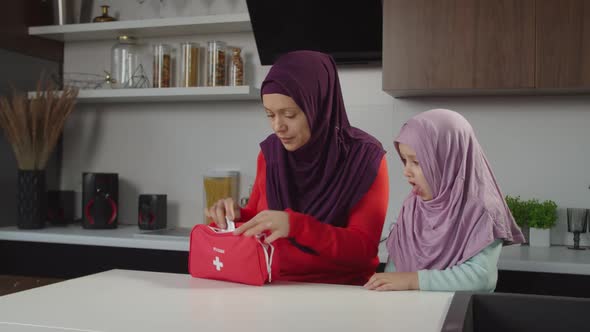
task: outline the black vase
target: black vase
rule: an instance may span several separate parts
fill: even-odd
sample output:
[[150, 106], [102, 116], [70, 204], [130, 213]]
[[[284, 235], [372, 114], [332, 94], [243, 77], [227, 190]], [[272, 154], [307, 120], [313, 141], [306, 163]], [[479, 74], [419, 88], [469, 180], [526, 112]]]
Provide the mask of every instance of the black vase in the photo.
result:
[[46, 211], [46, 191], [45, 170], [18, 170], [18, 197], [17, 220], [17, 227], [21, 229], [38, 229], [45, 227]]

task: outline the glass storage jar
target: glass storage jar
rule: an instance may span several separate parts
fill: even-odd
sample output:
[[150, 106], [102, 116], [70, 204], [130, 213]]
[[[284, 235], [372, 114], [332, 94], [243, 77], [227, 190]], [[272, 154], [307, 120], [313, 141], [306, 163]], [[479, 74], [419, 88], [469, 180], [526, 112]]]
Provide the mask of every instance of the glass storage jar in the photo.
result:
[[209, 41], [207, 51], [207, 86], [226, 86], [226, 44], [221, 41]]
[[134, 87], [134, 74], [139, 68], [139, 53], [136, 40], [135, 38], [125, 35], [118, 36], [118, 42], [111, 48], [111, 86], [114, 88], [129, 88]]
[[181, 44], [180, 55], [179, 81], [178, 86], [181, 87], [192, 87], [199, 86], [200, 64], [200, 49], [197, 43], [186, 42]]
[[165, 88], [171, 86], [172, 54], [170, 45], [162, 44], [157, 44], [153, 46], [153, 88]]
[[229, 68], [228, 85], [233, 86], [239, 86], [244, 85], [244, 65], [243, 60], [241, 56], [241, 49], [236, 47], [230, 49], [231, 51], [231, 55], [229, 63]]

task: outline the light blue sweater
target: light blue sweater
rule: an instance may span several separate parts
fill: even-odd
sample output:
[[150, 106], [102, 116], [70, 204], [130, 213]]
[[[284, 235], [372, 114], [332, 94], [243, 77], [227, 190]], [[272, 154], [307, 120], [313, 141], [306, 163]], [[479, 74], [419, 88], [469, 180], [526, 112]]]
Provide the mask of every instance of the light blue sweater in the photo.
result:
[[[443, 270], [422, 270], [418, 271], [419, 285], [420, 290], [433, 291], [470, 291], [493, 292], [496, 286], [498, 275], [497, 265], [502, 246], [502, 240], [497, 240], [491, 244], [476, 255], [463, 263]], [[385, 268], [385, 272], [394, 272], [396, 271], [394, 262], [389, 258]]]

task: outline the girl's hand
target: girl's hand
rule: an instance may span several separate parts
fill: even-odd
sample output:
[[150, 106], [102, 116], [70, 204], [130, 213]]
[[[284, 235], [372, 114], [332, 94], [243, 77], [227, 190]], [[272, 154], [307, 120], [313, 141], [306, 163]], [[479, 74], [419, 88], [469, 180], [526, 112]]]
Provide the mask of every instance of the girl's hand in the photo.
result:
[[231, 220], [239, 220], [241, 216], [240, 215], [240, 207], [236, 204], [232, 198], [225, 198], [218, 201], [210, 207], [205, 210], [205, 216], [213, 221], [218, 227], [222, 229], [226, 229], [226, 216]]
[[267, 231], [271, 234], [266, 235], [265, 242], [267, 243], [271, 243], [277, 239], [288, 236], [290, 228], [289, 221], [289, 217], [287, 212], [271, 210], [266, 210], [259, 213], [250, 220], [239, 227], [234, 232], [235, 235], [243, 234], [245, 236], [253, 236]]
[[385, 291], [398, 290], [396, 291], [405, 290], [419, 290], [418, 272], [389, 272], [387, 273], [378, 273], [374, 274], [364, 286], [365, 288], [370, 290]]

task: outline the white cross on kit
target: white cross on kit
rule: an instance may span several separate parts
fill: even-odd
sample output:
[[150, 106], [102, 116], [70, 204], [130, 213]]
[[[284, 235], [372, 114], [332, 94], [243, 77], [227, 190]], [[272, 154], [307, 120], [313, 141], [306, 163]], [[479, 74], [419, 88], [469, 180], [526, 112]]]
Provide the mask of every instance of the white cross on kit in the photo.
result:
[[216, 256], [214, 261], [213, 259], [213, 265], [217, 266], [216, 267], [216, 270], [219, 271], [220, 271], [224, 264], [221, 262], [218, 256]]

